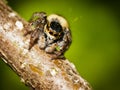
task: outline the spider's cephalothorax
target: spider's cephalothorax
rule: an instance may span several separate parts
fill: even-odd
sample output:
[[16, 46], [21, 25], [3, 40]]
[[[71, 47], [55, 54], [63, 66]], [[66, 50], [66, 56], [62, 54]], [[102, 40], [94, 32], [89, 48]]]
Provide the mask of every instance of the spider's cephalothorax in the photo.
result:
[[46, 50], [44, 51], [51, 54], [55, 54], [57, 57], [62, 56], [64, 52], [68, 49], [71, 43], [71, 35], [68, 25], [67, 21], [62, 17], [58, 15], [54, 14], [48, 16], [48, 18], [44, 12], [39, 12], [34, 14], [33, 15], [33, 16], [31, 20], [29, 25], [32, 27], [34, 27], [31, 33], [30, 42], [29, 50], [30, 49], [31, 49], [34, 44], [37, 43], [38, 43], [40, 49]]

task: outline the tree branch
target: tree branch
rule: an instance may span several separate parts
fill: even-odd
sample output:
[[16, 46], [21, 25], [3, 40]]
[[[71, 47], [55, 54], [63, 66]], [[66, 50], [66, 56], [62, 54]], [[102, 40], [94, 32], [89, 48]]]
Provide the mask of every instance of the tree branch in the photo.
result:
[[[30, 50], [28, 50], [30, 38], [30, 36], [24, 36], [23, 34], [26, 30], [25, 31], [26, 27], [25, 26], [29, 23], [24, 20], [15, 12], [1, 0], [0, 1], [0, 55], [1, 57], [4, 61], [6, 63], [14, 70], [16, 74], [18, 74], [21, 79], [22, 83], [23, 82], [30, 87], [35, 90], [91, 90], [90, 86], [89, 85], [77, 72], [74, 65], [71, 63], [66, 59], [60, 59], [52, 60], [50, 59], [54, 56], [52, 54], [48, 54], [43, 51], [45, 50], [40, 50], [37, 44]], [[27, 30], [29, 28], [28, 26]]]

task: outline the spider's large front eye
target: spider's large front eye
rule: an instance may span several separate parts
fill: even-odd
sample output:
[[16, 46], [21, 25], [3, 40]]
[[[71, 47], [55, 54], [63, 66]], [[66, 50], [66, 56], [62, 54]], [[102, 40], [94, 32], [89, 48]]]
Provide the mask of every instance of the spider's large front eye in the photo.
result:
[[51, 29], [56, 31], [57, 32], [62, 32], [62, 27], [58, 22], [54, 21], [50, 23], [50, 27]]

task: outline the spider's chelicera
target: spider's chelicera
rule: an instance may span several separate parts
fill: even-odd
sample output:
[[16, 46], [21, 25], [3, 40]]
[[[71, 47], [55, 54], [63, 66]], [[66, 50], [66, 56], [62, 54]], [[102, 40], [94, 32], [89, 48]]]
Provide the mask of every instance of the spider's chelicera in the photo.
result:
[[57, 58], [58, 57], [59, 57], [63, 56], [64, 52], [68, 49], [71, 43], [71, 35], [69, 27], [67, 22], [64, 18], [60, 16], [55, 14], [52, 14], [48, 16], [47, 17], [46, 13], [42, 12], [36, 12], [36, 14], [35, 12], [30, 20], [30, 23], [29, 24], [31, 27], [30, 33], [31, 31], [30, 41], [29, 50], [35, 45], [33, 44], [38, 44], [40, 49], [46, 50], [44, 51], [51, 54], [55, 54]]

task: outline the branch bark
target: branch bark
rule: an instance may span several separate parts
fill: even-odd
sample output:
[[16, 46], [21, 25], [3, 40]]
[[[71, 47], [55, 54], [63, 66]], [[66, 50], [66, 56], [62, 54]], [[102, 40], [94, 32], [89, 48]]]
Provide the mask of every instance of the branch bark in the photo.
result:
[[1, 0], [0, 1], [0, 56], [4, 61], [6, 63], [14, 70], [16, 74], [18, 74], [21, 79], [22, 83], [23, 82], [30, 87], [35, 90], [91, 90], [91, 88], [87, 82], [79, 75], [75, 68], [75, 66], [66, 59], [60, 59], [52, 60], [50, 59], [54, 56], [52, 54], [48, 54], [43, 51], [45, 50], [40, 50], [38, 46], [36, 45], [30, 50], [28, 50], [30, 38], [30, 36], [24, 36], [23, 34], [25, 31], [26, 27], [25, 26], [29, 23], [24, 20], [14, 11], [7, 5]]

